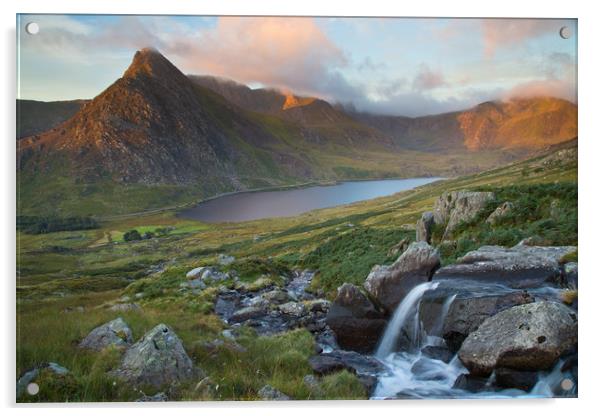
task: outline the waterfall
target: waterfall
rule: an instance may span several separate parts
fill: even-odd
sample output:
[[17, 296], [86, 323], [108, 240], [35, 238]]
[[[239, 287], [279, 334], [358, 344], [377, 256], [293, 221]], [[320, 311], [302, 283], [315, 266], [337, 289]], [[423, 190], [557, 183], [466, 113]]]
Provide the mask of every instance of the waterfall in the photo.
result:
[[427, 282], [414, 287], [406, 296], [398, 306], [392, 318], [387, 325], [385, 332], [376, 352], [376, 357], [383, 359], [393, 352], [396, 346], [402, 328], [406, 327], [410, 332], [409, 336], [413, 346], [419, 347], [418, 343], [420, 336], [420, 323], [418, 317], [418, 305], [422, 297], [425, 292], [438, 286], [439, 282]]

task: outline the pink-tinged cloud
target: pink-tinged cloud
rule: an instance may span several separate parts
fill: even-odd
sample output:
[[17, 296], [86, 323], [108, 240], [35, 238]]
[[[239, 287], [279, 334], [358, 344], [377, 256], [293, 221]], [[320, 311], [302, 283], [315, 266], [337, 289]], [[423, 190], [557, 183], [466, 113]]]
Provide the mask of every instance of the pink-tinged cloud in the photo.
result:
[[481, 26], [483, 39], [484, 53], [486, 57], [493, 57], [498, 49], [516, 46], [529, 39], [552, 33], [557, 33], [562, 25], [556, 20], [534, 19], [482, 19]]
[[290, 89], [305, 93], [324, 94], [324, 86], [330, 81], [336, 81], [336, 69], [348, 65], [344, 54], [326, 35], [311, 18], [220, 17], [216, 26], [202, 31], [199, 36], [188, 40], [185, 46], [181, 44], [169, 51], [177, 53], [179, 61], [189, 70], [217, 75], [247, 83], [259, 83], [275, 87]]
[[577, 99], [575, 87], [575, 84], [566, 80], [558, 79], [545, 79], [543, 80], [536, 80], [520, 84], [511, 89], [504, 94], [503, 99], [522, 98], [549, 97], [553, 97], [562, 98], [570, 101], [576, 103]]

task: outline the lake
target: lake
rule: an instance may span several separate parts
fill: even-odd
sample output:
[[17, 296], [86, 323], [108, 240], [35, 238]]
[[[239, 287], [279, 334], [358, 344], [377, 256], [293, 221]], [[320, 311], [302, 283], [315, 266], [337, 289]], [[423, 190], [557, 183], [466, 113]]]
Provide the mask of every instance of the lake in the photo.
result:
[[196, 206], [181, 212], [180, 217], [211, 223], [228, 222], [237, 222], [268, 218], [295, 216], [312, 210], [337, 206], [390, 195], [401, 191], [408, 190], [443, 178], [418, 178], [362, 181], [342, 182], [334, 185], [322, 186], [315, 186], [285, 190], [244, 192], [222, 196], [201, 203]]

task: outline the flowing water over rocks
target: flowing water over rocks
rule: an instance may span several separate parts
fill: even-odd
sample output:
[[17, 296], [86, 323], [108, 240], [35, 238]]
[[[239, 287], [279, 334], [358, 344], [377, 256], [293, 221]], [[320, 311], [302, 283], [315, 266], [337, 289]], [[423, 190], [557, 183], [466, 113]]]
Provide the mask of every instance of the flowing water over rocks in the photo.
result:
[[[489, 377], [479, 377], [472, 375], [459, 359], [446, 345], [446, 341], [441, 337], [444, 327], [452, 312], [452, 304], [461, 299], [467, 299], [469, 294], [476, 299], [494, 296], [503, 297], [513, 293], [523, 297], [522, 292], [500, 285], [458, 285], [458, 281], [439, 281], [420, 284], [401, 302], [387, 327], [375, 355], [385, 369], [375, 375], [379, 380], [370, 398], [376, 399], [459, 398], [560, 397], [574, 397], [576, 393], [576, 363], [569, 363], [575, 355], [564, 355], [551, 370], [530, 372], [503, 368], [495, 369]], [[426, 304], [437, 299], [441, 300], [437, 318], [430, 328], [426, 328], [420, 316]], [[545, 299], [553, 299], [559, 289], [549, 287], [536, 289], [530, 302], [544, 305], [551, 303]], [[400, 343], [398, 339], [403, 336], [405, 342]], [[559, 308], [568, 308], [555, 302]], [[514, 314], [520, 314], [519, 309]]]
[[244, 325], [251, 327], [260, 335], [272, 335], [303, 326], [315, 336], [316, 342], [321, 351], [328, 352], [338, 347], [332, 332], [326, 324], [326, 315], [330, 307], [330, 302], [324, 299], [320, 299], [306, 290], [310, 285], [315, 274], [312, 270], [293, 271], [292, 276], [283, 276], [286, 281], [282, 288], [278, 288], [273, 284], [269, 284], [259, 290], [250, 290], [243, 287], [239, 289], [230, 289], [222, 288], [218, 294], [214, 308], [216, 314], [226, 322], [234, 329]]

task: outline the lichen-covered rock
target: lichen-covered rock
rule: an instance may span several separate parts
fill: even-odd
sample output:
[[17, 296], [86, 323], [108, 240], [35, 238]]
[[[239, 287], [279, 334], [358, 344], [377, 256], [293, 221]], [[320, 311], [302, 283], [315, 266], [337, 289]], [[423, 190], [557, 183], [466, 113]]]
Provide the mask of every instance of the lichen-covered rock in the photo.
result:
[[469, 252], [464, 256], [458, 259], [456, 263], [441, 268], [433, 275], [433, 280], [459, 279], [501, 283], [510, 287], [519, 288], [539, 287], [545, 284], [560, 284], [562, 273], [559, 262], [564, 255], [573, 252], [576, 248], [572, 246], [550, 247], [528, 246], [521, 243], [511, 248], [507, 248], [500, 246], [482, 246], [477, 250]]
[[326, 319], [327, 325], [331, 328], [335, 335], [338, 345], [345, 349], [363, 352], [372, 352], [376, 346], [387, 323], [384, 314], [378, 310], [375, 306], [357, 286], [347, 283], [338, 288], [337, 295], [335, 299], [330, 306]]
[[157, 388], [191, 379], [201, 372], [195, 368], [185, 350], [180, 339], [170, 327], [164, 324], [159, 324], [149, 331], [137, 342], [127, 350], [118, 369], [114, 371], [114, 375], [130, 383], [142, 386], [150, 386]]
[[435, 203], [434, 212], [434, 223], [442, 225], [447, 224], [444, 234], [444, 240], [461, 222], [467, 222], [475, 218], [486, 206], [489, 202], [495, 199], [495, 194], [491, 192], [451, 191], [453, 192], [446, 192], [439, 197]]
[[133, 342], [131, 330], [125, 321], [120, 317], [93, 329], [80, 343], [78, 347], [99, 351], [111, 346], [119, 348], [124, 348], [128, 346]]
[[433, 212], [427, 211], [422, 214], [421, 218], [417, 221], [416, 228], [416, 241], [424, 241], [430, 244], [431, 240], [432, 228], [435, 224]]
[[440, 260], [439, 251], [431, 246], [426, 241], [412, 243], [409, 247], [391, 266], [374, 266], [364, 283], [364, 287], [370, 295], [375, 298], [391, 315], [399, 303], [413, 288], [419, 284], [429, 281], [440, 264]]
[[265, 308], [258, 306], [249, 306], [236, 310], [229, 319], [228, 322], [233, 323], [240, 323], [251, 319], [260, 317], [266, 315], [267, 312]]
[[278, 306], [278, 310], [282, 313], [294, 317], [300, 317], [306, 314], [306, 309], [304, 304], [300, 302], [288, 302]]
[[516, 306], [503, 311], [484, 321], [475, 332], [471, 333], [463, 343], [458, 353], [459, 359], [474, 376], [488, 376], [497, 368], [506, 368], [523, 371], [531, 371], [546, 370], [552, 367], [560, 356], [574, 348], [577, 343], [577, 313], [562, 304], [554, 302], [545, 301]]

